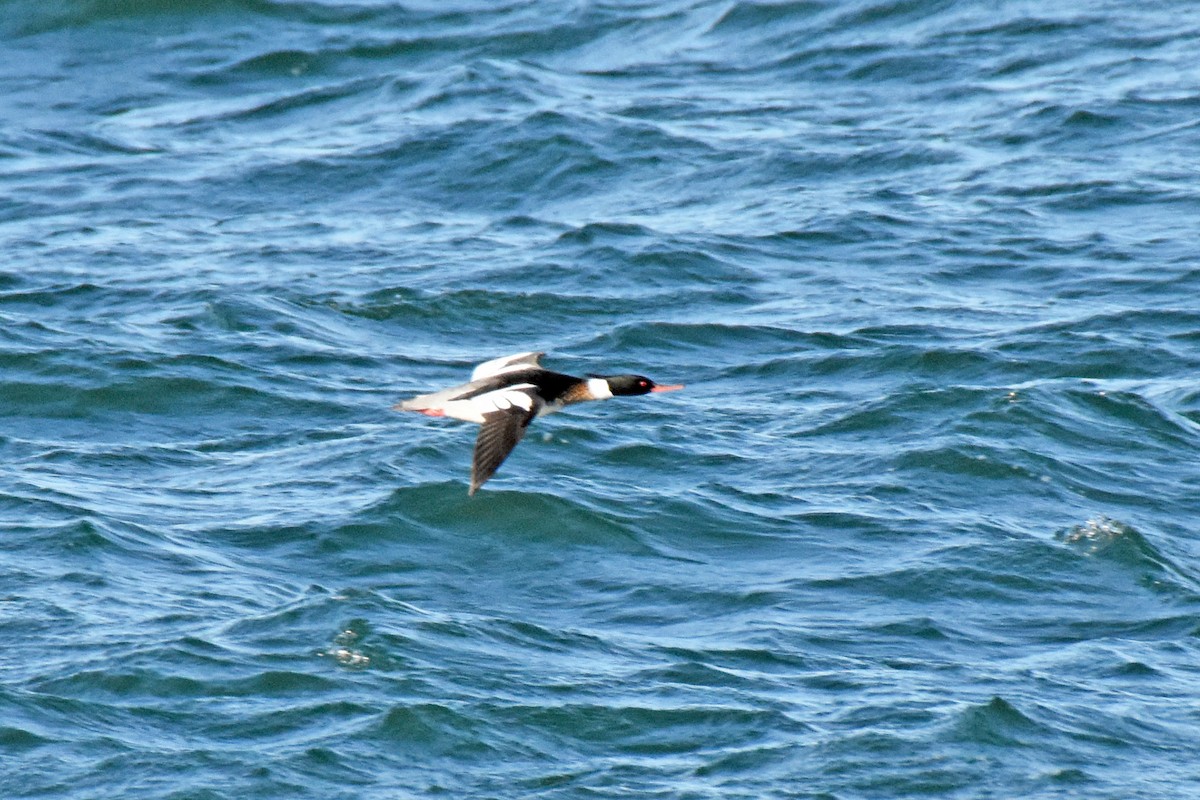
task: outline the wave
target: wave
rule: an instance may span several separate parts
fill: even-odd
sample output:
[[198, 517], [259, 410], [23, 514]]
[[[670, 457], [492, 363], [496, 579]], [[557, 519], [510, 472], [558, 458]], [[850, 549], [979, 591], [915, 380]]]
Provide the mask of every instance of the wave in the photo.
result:
[[1165, 555], [1143, 534], [1128, 524], [1105, 517], [1099, 516], [1060, 532], [1057, 537], [1064, 544], [1089, 556], [1101, 558], [1134, 568], [1170, 576], [1185, 581], [1193, 591], [1200, 589], [1200, 579]]
[[979, 745], [1032, 746], [1054, 730], [1040, 725], [1022, 712], [1010, 702], [1000, 697], [993, 697], [988, 703], [968, 707], [961, 712], [954, 725], [956, 735]]

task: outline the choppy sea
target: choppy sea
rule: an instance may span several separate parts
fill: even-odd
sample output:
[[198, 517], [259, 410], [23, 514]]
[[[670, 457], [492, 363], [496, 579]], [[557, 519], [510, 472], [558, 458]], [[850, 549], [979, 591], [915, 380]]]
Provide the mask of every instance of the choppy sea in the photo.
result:
[[[605, 2], [311, 0], [3, 0], [0, 28], [0, 797], [15, 798], [746, 798], [1186, 798], [1200, 795], [1200, 23], [1192, 3], [857, 0], [609, 0]], [[521, 350], [547, 350], [547, 366], [575, 374], [637, 371], [686, 391], [584, 405], [540, 421], [487, 487], [467, 497], [474, 425], [393, 412], [398, 399], [463, 381], [476, 362]]]

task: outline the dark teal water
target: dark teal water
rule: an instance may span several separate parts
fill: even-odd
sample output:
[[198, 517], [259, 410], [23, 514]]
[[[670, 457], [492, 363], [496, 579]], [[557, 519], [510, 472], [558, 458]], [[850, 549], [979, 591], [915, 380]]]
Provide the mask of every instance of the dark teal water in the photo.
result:
[[[997, 798], [1180, 798], [1200, 795], [1200, 301], [1200, 26], [1191, 3], [781, 2], [440, 3], [114, 0], [5, 3], [0, 16], [0, 793], [5, 798]], [[397, 399], [463, 380], [476, 361], [535, 348], [566, 372], [638, 371], [687, 391], [580, 407], [542, 421], [478, 496], [466, 497], [473, 426], [392, 412]]]

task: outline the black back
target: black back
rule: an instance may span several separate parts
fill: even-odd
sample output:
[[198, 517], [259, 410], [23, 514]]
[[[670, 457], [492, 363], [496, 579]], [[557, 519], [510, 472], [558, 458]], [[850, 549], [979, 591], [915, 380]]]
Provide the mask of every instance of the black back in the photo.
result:
[[459, 399], [466, 399], [517, 384], [528, 383], [538, 387], [538, 393], [546, 403], [553, 403], [581, 382], [580, 378], [539, 368], [530, 368], [488, 377], [472, 383], [472, 390]]

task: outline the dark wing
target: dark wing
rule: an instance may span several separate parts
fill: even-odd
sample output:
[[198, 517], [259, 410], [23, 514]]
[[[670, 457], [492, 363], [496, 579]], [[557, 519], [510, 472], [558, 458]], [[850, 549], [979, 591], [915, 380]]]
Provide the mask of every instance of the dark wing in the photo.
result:
[[529, 410], [514, 405], [510, 408], [485, 414], [475, 445], [469, 494], [471, 495], [491, 477], [523, 437], [529, 424], [536, 416], [541, 404], [536, 401]]

